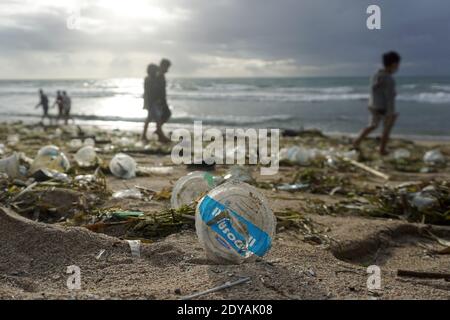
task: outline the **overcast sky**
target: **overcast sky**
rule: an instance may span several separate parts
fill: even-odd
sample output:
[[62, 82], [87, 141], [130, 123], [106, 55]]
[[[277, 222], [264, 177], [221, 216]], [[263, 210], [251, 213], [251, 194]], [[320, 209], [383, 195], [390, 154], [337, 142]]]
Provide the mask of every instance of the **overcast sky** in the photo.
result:
[[[0, 78], [69, 78], [142, 77], [148, 63], [166, 56], [173, 61], [172, 75], [217, 77], [226, 76], [293, 76], [366, 75], [376, 68], [381, 52], [392, 49], [398, 50], [404, 58], [401, 75], [450, 75], [450, 0], [444, 0], [187, 0], [0, 0]], [[373, 31], [366, 28], [366, 9], [371, 4], [378, 4], [382, 10], [382, 29]], [[71, 13], [80, 8], [79, 29], [71, 29]]]

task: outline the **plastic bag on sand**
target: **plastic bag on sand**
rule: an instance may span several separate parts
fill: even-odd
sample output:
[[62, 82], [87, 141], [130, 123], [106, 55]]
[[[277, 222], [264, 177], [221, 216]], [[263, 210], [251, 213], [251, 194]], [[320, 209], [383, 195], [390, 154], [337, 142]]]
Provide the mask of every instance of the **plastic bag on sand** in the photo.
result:
[[216, 186], [216, 181], [214, 177], [209, 173], [201, 171], [195, 171], [181, 178], [176, 182], [174, 187], [172, 191], [171, 200], [171, 207], [174, 209], [178, 209], [185, 205], [188, 205], [194, 201], [201, 196], [208, 192]]
[[45, 146], [39, 150], [31, 166], [30, 170], [30, 174], [34, 174], [37, 170], [44, 169], [52, 170], [63, 173], [70, 169], [70, 163], [66, 156], [58, 147], [54, 146]]
[[137, 165], [134, 159], [127, 155], [122, 153], [118, 153], [120, 154], [115, 155], [111, 161], [109, 165], [110, 170], [114, 176], [124, 179], [130, 179], [136, 177], [136, 171]]
[[217, 263], [222, 264], [232, 263], [237, 264], [254, 260], [265, 255], [270, 250], [276, 227], [276, 219], [265, 198], [257, 189], [247, 184], [234, 180], [221, 185], [208, 193], [199, 203], [196, 210], [196, 231], [200, 242], [205, 249], [208, 258]]
[[20, 171], [19, 158], [18, 156], [15, 152], [12, 156], [0, 160], [0, 173], [4, 173], [7, 174], [10, 179], [14, 179], [19, 177], [20, 175]]
[[74, 157], [77, 164], [81, 167], [90, 167], [96, 164], [97, 159], [97, 155], [95, 150], [94, 147], [90, 146], [86, 146], [77, 151], [77, 152]]
[[439, 151], [441, 150], [432, 150], [425, 153], [423, 160], [425, 163], [433, 165], [437, 164], [441, 164], [445, 163], [445, 158], [441, 152]]

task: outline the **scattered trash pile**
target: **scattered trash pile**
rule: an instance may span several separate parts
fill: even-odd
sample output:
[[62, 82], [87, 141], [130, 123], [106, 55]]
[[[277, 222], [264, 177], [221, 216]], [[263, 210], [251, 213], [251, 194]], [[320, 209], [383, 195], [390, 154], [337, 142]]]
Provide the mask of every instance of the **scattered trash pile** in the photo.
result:
[[[435, 181], [431, 183], [405, 185], [394, 188], [386, 186], [371, 190], [356, 186], [353, 180], [370, 174], [388, 181], [390, 176], [361, 162], [361, 154], [343, 149], [341, 141], [312, 132], [303, 137], [302, 144], [287, 146], [280, 151], [281, 165], [291, 167], [290, 183], [256, 181], [248, 167], [242, 166], [227, 167], [225, 173], [218, 176], [207, 170], [214, 170], [216, 166], [204, 165], [194, 167], [205, 171], [194, 171], [180, 178], [171, 189], [164, 189], [159, 192], [137, 185], [113, 193], [108, 188], [106, 174], [125, 181], [140, 176], [170, 175], [175, 170], [170, 166], [139, 166], [135, 159], [135, 154], [170, 154], [170, 147], [153, 142], [147, 145], [137, 140], [137, 136], [117, 131], [111, 133], [86, 131], [78, 127], [57, 128], [49, 135], [41, 128], [33, 128], [17, 124], [9, 127], [0, 127], [0, 135], [5, 143], [0, 144], [0, 205], [8, 207], [31, 220], [70, 226], [82, 226], [94, 232], [100, 232], [132, 241], [148, 242], [187, 229], [195, 229], [209, 259], [219, 263], [241, 263], [254, 260], [267, 254], [277, 231], [292, 230], [304, 236], [302, 240], [315, 245], [328, 245], [331, 240], [309, 219], [302, 214], [291, 210], [272, 212], [265, 197], [259, 189], [270, 189], [275, 191], [306, 192], [331, 196], [345, 196], [346, 199], [333, 204], [327, 204], [318, 200], [307, 202], [312, 211], [321, 214], [355, 213], [373, 216], [402, 218], [409, 221], [439, 224], [450, 224], [450, 195], [448, 181]], [[428, 170], [438, 170], [446, 166], [445, 156], [438, 150], [429, 150], [422, 156], [410, 147], [397, 149], [388, 163], [406, 166], [413, 162]], [[165, 205], [151, 212], [134, 208], [128, 203], [156, 201]]]
[[432, 181], [434, 182], [412, 183], [408, 183], [402, 184], [396, 187], [389, 187], [385, 186], [377, 189], [372, 192], [341, 201], [331, 205], [327, 205], [323, 202], [319, 200], [311, 201], [309, 205], [312, 210], [319, 214], [355, 214], [367, 216], [391, 218], [401, 219], [406, 221], [440, 225], [450, 225], [450, 183], [447, 181]]

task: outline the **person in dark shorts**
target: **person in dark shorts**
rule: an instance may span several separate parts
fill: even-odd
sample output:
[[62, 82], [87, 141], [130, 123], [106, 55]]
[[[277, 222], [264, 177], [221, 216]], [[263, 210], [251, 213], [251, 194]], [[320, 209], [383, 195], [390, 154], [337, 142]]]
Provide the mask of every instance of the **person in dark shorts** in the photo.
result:
[[41, 122], [45, 121], [44, 120], [44, 118], [48, 118], [50, 121], [51, 124], [52, 120], [48, 113], [49, 107], [49, 101], [48, 97], [41, 88], [39, 91], [40, 101], [35, 107], [36, 110], [38, 107], [42, 107], [43, 111], [43, 115], [41, 119]]
[[389, 139], [391, 131], [398, 117], [398, 114], [395, 109], [396, 89], [396, 84], [393, 76], [399, 69], [401, 58], [399, 54], [393, 51], [383, 54], [383, 64], [384, 68], [378, 70], [372, 78], [371, 83], [371, 90], [369, 104], [369, 110], [371, 114], [369, 124], [366, 128], [363, 129], [356, 140], [354, 141], [353, 146], [355, 149], [359, 149], [361, 142], [373, 131], [378, 127], [381, 121], [383, 121], [383, 130], [381, 138], [380, 147], [379, 151], [381, 155], [387, 155], [388, 153], [386, 149]]
[[148, 142], [147, 136], [148, 126], [151, 121], [155, 121], [159, 116], [155, 113], [159, 110], [156, 110], [155, 103], [157, 99], [157, 93], [156, 79], [159, 71], [159, 67], [155, 64], [150, 64], [147, 68], [147, 76], [144, 81], [144, 109], [148, 111], [147, 117], [145, 121], [142, 139], [144, 142]]
[[167, 59], [162, 59], [159, 66], [159, 71], [155, 82], [156, 86], [156, 97], [155, 106], [157, 109], [160, 115], [159, 119], [156, 119], [156, 134], [158, 135], [159, 141], [164, 142], [170, 142], [170, 139], [163, 134], [162, 126], [171, 118], [171, 112], [167, 103], [166, 82], [165, 75], [168, 71], [172, 63]]
[[71, 98], [70, 97], [65, 90], [64, 92], [63, 90], [62, 95], [63, 112], [63, 116], [65, 124], [66, 126], [68, 123], [69, 119], [71, 119], [73, 120], [70, 115], [72, 104]]

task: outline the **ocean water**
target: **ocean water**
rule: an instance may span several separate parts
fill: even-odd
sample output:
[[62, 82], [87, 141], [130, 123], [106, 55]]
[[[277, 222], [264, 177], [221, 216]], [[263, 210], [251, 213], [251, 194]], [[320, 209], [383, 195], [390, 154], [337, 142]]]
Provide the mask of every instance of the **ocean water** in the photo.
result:
[[[368, 121], [367, 105], [369, 77], [321, 78], [291, 78], [201, 79], [179, 79], [168, 76], [168, 95], [173, 115], [171, 125], [192, 125], [194, 120], [202, 120], [205, 126], [230, 127], [291, 128], [316, 128], [331, 133], [357, 133]], [[53, 102], [57, 90], [66, 90], [72, 98], [72, 112], [77, 122], [115, 128], [140, 128], [147, 113], [142, 109], [143, 79], [129, 78], [125, 79], [79, 80], [0, 80], [0, 121], [14, 120], [37, 121], [42, 111], [34, 108], [38, 101], [38, 89], [43, 88]], [[401, 114], [393, 133], [404, 136], [439, 137], [450, 137], [450, 78], [416, 77], [397, 77], [398, 95], [397, 110]], [[50, 109], [54, 115], [57, 109]]]

